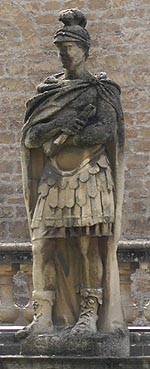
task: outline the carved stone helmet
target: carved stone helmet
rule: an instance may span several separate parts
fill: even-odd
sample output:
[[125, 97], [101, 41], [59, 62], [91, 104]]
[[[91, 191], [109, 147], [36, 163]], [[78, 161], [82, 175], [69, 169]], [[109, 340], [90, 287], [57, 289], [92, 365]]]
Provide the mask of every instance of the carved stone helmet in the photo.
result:
[[86, 17], [84, 15], [79, 9], [75, 8], [76, 9], [69, 9], [61, 12], [59, 17], [59, 21], [61, 21], [64, 23], [64, 27], [58, 30], [55, 35], [54, 38], [54, 43], [67, 42], [76, 42], [80, 44], [86, 51], [88, 55], [88, 53], [90, 46], [90, 37], [88, 32], [85, 28], [85, 27], [87, 23]]

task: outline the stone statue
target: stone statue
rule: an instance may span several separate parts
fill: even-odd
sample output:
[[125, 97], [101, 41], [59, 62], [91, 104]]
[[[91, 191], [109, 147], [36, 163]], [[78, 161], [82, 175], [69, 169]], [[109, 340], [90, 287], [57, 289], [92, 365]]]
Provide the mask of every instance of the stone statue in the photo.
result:
[[124, 323], [120, 300], [119, 277], [116, 253], [120, 229], [123, 192], [123, 183], [124, 133], [123, 116], [119, 98], [120, 94], [120, 87], [112, 81], [103, 72], [99, 76], [93, 75], [86, 70], [85, 63], [89, 53], [90, 43], [90, 37], [86, 28], [86, 18], [79, 9], [71, 9], [61, 12], [59, 20], [65, 25], [56, 32], [54, 39], [64, 70], [64, 72], [49, 77], [37, 87], [37, 94], [27, 102], [27, 110], [22, 135], [22, 165], [24, 193], [31, 235], [33, 252], [33, 297], [34, 317], [33, 322], [21, 331], [22, 336], [41, 333], [53, 335], [65, 332], [73, 336], [86, 334], [94, 335], [100, 332], [112, 332], [116, 329], [123, 329]]

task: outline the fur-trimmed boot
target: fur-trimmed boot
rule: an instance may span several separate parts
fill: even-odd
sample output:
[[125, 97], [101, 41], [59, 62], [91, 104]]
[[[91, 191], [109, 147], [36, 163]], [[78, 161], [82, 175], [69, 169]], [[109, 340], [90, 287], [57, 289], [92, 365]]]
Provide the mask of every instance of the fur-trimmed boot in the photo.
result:
[[98, 308], [102, 303], [102, 289], [86, 288], [80, 288], [79, 290], [81, 298], [80, 309], [80, 313], [78, 321], [72, 329], [72, 333], [74, 334], [83, 333], [90, 333], [92, 334], [97, 332], [96, 321], [97, 323], [98, 315]]
[[32, 322], [21, 330], [16, 333], [16, 338], [20, 339], [24, 338], [30, 334], [49, 333], [49, 334], [53, 333], [54, 329], [52, 319], [52, 309], [55, 299], [55, 292], [53, 291], [33, 291], [32, 298], [33, 296], [33, 301], [34, 317]]

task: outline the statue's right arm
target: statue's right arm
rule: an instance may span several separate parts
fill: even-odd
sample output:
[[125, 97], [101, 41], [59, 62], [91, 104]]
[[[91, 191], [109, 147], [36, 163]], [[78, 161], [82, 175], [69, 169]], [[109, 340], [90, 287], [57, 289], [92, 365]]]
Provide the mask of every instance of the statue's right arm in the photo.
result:
[[50, 139], [60, 133], [67, 133], [69, 136], [74, 134], [74, 129], [77, 130], [81, 127], [83, 122], [78, 119], [77, 118], [77, 114], [75, 110], [71, 109], [65, 109], [60, 111], [56, 118], [53, 119], [46, 123], [39, 123], [33, 126], [27, 130], [25, 137], [25, 146], [28, 148], [36, 148], [41, 146]]
[[60, 129], [60, 127], [58, 127], [58, 121], [57, 123], [55, 119], [53, 122], [47, 123], [38, 124], [28, 129], [25, 136], [25, 146], [28, 148], [36, 148], [41, 146], [51, 138], [57, 134], [57, 133]]

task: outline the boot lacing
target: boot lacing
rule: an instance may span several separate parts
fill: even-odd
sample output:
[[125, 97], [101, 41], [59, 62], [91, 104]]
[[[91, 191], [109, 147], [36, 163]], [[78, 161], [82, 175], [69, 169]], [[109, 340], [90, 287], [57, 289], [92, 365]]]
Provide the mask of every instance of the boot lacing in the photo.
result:
[[89, 323], [89, 318], [92, 318], [93, 316], [96, 299], [95, 300], [91, 298], [87, 298], [86, 300], [86, 298], [82, 301], [81, 302], [81, 306], [80, 304], [81, 310], [79, 320], [77, 324], [79, 323], [81, 326], [81, 324], [86, 325]]

